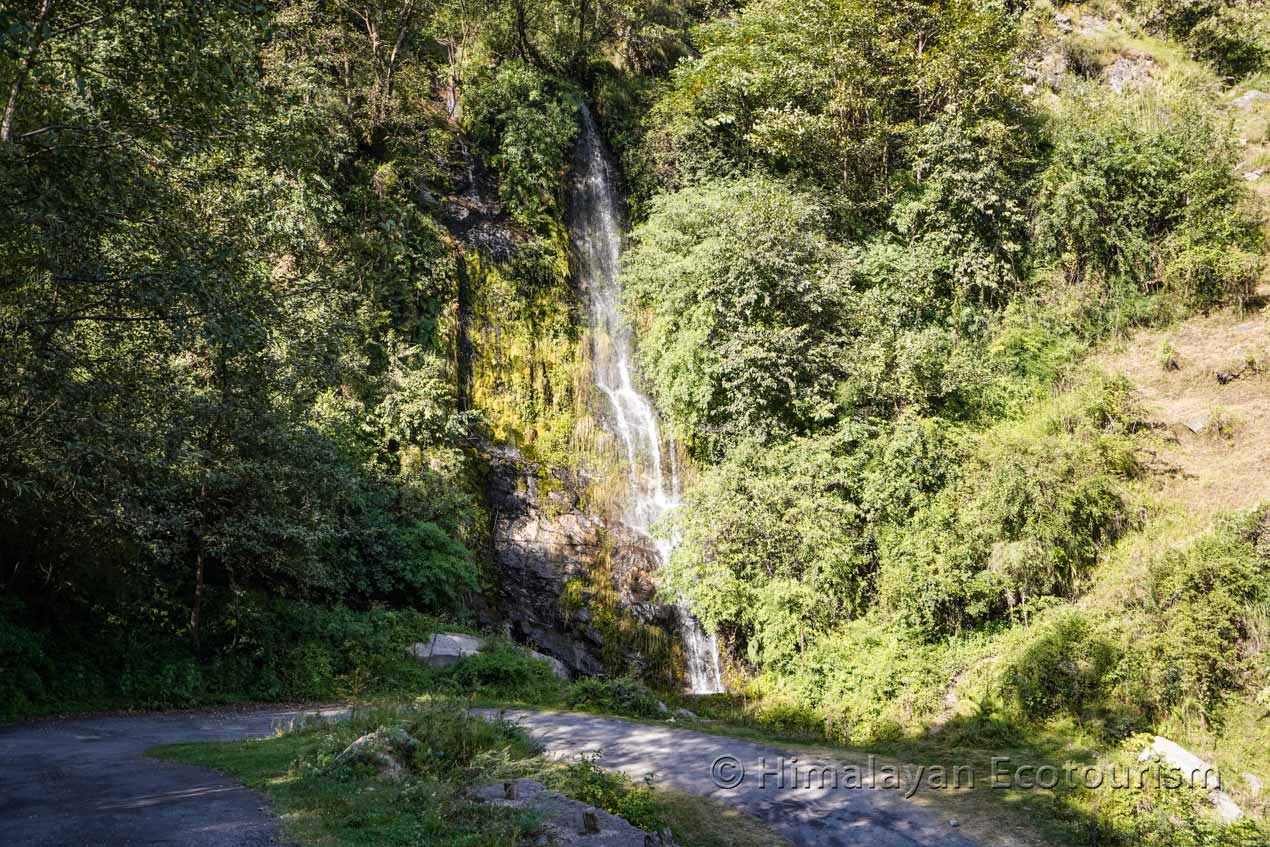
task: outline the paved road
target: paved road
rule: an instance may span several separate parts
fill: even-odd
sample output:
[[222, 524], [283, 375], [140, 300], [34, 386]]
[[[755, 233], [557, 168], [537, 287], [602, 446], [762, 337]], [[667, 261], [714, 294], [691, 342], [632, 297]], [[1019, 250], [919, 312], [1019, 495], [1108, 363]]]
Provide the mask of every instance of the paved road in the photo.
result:
[[[519, 724], [557, 756], [571, 758], [591, 751], [602, 750], [601, 765], [622, 771], [637, 780], [652, 772], [657, 782], [690, 793], [709, 796], [758, 818], [800, 847], [975, 847], [948, 820], [903, 798], [903, 791], [878, 788], [847, 788], [846, 772], [839, 766], [839, 789], [822, 785], [817, 775], [810, 788], [804, 787], [809, 761], [790, 761], [793, 756], [778, 749], [754, 743], [676, 728], [578, 714], [508, 711], [505, 717]], [[719, 788], [710, 770], [725, 756], [718, 775], [725, 784], [737, 780], [741, 773], [731, 762], [744, 767], [744, 777], [734, 788]], [[785, 788], [779, 788], [778, 764], [783, 756], [786, 764]], [[885, 779], [880, 764], [873, 772], [879, 785]], [[858, 772], [867, 785], [868, 770], [866, 765]], [[799, 788], [794, 787], [795, 767], [800, 769]], [[816, 761], [817, 771], [833, 762]], [[764, 759], [770, 775], [763, 780]]]
[[27, 847], [258, 847], [274, 844], [279, 830], [261, 795], [243, 788], [237, 781], [198, 767], [144, 758], [144, 750], [159, 744], [237, 739], [270, 735], [276, 726], [288, 724], [299, 713], [286, 710], [266, 709], [240, 712], [140, 715], [47, 721], [0, 728], [0, 844]]
[[[280, 831], [263, 797], [228, 778], [198, 767], [145, 758], [144, 751], [154, 745], [267, 736], [300, 714], [292, 710], [265, 709], [239, 712], [143, 715], [47, 721], [0, 728], [0, 844], [26, 847], [262, 847], [276, 843]], [[687, 792], [712, 796], [762, 820], [801, 847], [975, 847], [945, 820], [905, 800], [898, 791], [874, 789], [793, 788], [791, 776], [782, 790], [771, 775], [762, 786], [762, 760], [773, 770], [783, 751], [753, 743], [674, 728], [578, 714], [511, 712], [506, 715], [520, 723], [555, 755], [569, 758], [588, 751], [603, 750], [602, 765], [624, 771], [637, 779], [654, 772], [658, 781]], [[710, 775], [712, 764], [729, 755], [747, 771], [736, 788], [720, 789]], [[725, 766], [719, 776], [735, 780], [738, 770]]]

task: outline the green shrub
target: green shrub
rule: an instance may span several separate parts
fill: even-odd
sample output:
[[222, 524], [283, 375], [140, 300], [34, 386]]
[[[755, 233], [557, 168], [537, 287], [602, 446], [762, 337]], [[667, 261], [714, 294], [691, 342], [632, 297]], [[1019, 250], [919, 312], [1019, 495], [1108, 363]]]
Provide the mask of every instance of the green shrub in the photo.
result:
[[1270, 50], [1270, 36], [1259, 4], [1233, 0], [1140, 0], [1150, 26], [1188, 44], [1198, 57], [1209, 61], [1227, 78], [1238, 78], [1262, 68]]
[[418, 612], [378, 610], [358, 612], [246, 595], [238, 599], [231, 613], [210, 625], [204, 654], [194, 654], [185, 633], [90, 617], [72, 626], [41, 634], [28, 623], [20, 609], [10, 606], [0, 617], [0, 672], [13, 663], [13, 673], [0, 673], [0, 715], [11, 717], [102, 708], [180, 708], [240, 701], [321, 700], [426, 686], [431, 675], [406, 652], [409, 645], [428, 638], [437, 621]]
[[725, 633], [755, 663], [783, 663], [832, 623], [860, 614], [867, 606], [873, 562], [867, 514], [863, 505], [872, 428], [849, 424], [831, 436], [801, 438], [771, 447], [746, 442], [733, 450], [726, 461], [708, 470], [679, 514], [683, 540], [663, 572], [664, 585], [690, 599], [695, 612], [709, 629]]
[[1131, 524], [1123, 482], [1139, 473], [1133, 437], [1138, 415], [1124, 381], [1097, 380], [1033, 408], [1025, 421], [1002, 423], [975, 438], [955, 482], [942, 490], [907, 522], [878, 531], [878, 602], [905, 624], [929, 636], [950, 633], [1025, 608], [1032, 599], [1047, 596], [1072, 596], [1082, 585], [1101, 552]]
[[771, 441], [812, 430], [833, 416], [835, 384], [840, 377], [845, 279], [841, 271], [842, 253], [826, 238], [826, 211], [819, 199], [774, 180], [758, 177], [708, 183], [655, 199], [649, 219], [632, 233], [632, 246], [622, 261], [626, 300], [642, 325], [638, 355], [659, 408], [674, 418], [696, 452], [716, 458], [741, 439], [751, 437]]
[[508, 643], [498, 643], [475, 655], [464, 658], [449, 671], [447, 679], [460, 690], [531, 702], [548, 702], [558, 697], [563, 685], [548, 662], [530, 657], [521, 649]]
[[468, 714], [461, 702], [440, 698], [403, 706], [382, 706], [364, 711], [355, 711], [348, 720], [322, 721], [297, 728], [293, 733], [307, 740], [293, 767], [308, 779], [349, 779], [350, 773], [331, 773], [328, 769], [334, 758], [359, 736], [381, 729], [394, 735], [403, 732], [420, 743], [406, 763], [413, 778], [444, 782], [492, 778], [500, 760], [522, 760], [537, 754], [540, 749], [521, 729], [506, 721], [488, 720]]
[[1109, 688], [1108, 675], [1120, 658], [1120, 651], [1110, 639], [1097, 633], [1083, 613], [1066, 610], [1034, 625], [1028, 633], [1022, 651], [1010, 658], [998, 681], [1002, 694], [1014, 708], [1017, 715], [1028, 720], [1042, 721], [1062, 710], [1079, 717], [1093, 707], [1102, 705]]
[[1270, 561], [1255, 547], [1266, 512], [1260, 512], [1243, 525], [1227, 524], [1183, 549], [1166, 554], [1151, 564], [1145, 589], [1146, 601], [1138, 619], [1140, 627], [1128, 648], [1120, 697], [1137, 704], [1151, 718], [1162, 719], [1178, 712], [1211, 720], [1222, 701], [1239, 686], [1248, 665], [1238, 646], [1246, 636], [1250, 610], [1270, 596]]
[[1125, 282], [1145, 291], [1164, 279], [1187, 305], [1204, 305], [1243, 294], [1254, 259], [1248, 252], [1258, 244], [1257, 226], [1244, 207], [1245, 192], [1234, 174], [1235, 152], [1228, 131], [1209, 101], [1191, 91], [1167, 96], [1151, 92], [1113, 94], [1092, 86], [1076, 90], [1050, 124], [1055, 148], [1040, 179], [1036, 201], [1035, 246], [1042, 256], [1058, 265], [1071, 285], [1109, 288]]
[[465, 124], [476, 139], [491, 155], [491, 162], [499, 175], [499, 196], [514, 215], [524, 223], [535, 226], [559, 217], [562, 207], [562, 187], [571, 143], [577, 131], [578, 93], [565, 83], [522, 61], [510, 61], [478, 76], [464, 90]]
[[569, 707], [599, 710], [638, 717], [655, 718], [663, 715], [662, 705], [658, 697], [639, 680], [629, 677], [606, 678], [591, 677], [577, 680], [570, 689], [567, 700]]
[[0, 602], [0, 718], [26, 713], [47, 699], [46, 681], [55, 669], [44, 649], [44, 639], [18, 622], [22, 613], [22, 602], [12, 598], [2, 598]]
[[651, 784], [635, 784], [623, 773], [603, 770], [599, 765], [601, 753], [580, 756], [578, 761], [551, 775], [547, 784], [572, 798], [602, 809], [627, 821], [638, 828], [655, 832], [663, 828], [665, 823], [659, 812]]

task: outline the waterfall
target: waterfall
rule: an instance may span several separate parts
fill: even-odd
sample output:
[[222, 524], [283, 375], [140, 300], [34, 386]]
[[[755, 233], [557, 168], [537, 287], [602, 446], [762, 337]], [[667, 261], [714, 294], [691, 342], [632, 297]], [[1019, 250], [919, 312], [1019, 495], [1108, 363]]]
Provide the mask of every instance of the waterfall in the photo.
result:
[[[631, 330], [622, 316], [619, 266], [622, 243], [620, 201], [615, 188], [613, 168], [588, 108], [581, 106], [581, 132], [574, 155], [574, 190], [570, 213], [570, 232], [579, 263], [582, 285], [588, 296], [593, 353], [593, 380], [608, 405], [609, 419], [604, 426], [616, 437], [624, 452], [629, 479], [624, 519], [632, 529], [651, 538], [652, 523], [680, 503], [678, 463], [673, 439], [665, 452], [654, 406], [634, 385]], [[704, 694], [722, 691], [716, 638], [705, 633], [686, 605], [676, 604], [688, 662], [690, 692]], [[665, 564], [674, 548], [674, 540], [657, 539], [654, 543], [660, 561]]]

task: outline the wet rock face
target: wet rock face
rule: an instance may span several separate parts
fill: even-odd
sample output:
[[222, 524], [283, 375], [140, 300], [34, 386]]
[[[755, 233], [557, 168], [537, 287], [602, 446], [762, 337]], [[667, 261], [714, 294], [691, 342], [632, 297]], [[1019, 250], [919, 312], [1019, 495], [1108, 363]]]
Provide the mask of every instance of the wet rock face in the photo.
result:
[[419, 185], [418, 202], [436, 217], [459, 243], [496, 263], [505, 263], [512, 260], [522, 245], [530, 239], [530, 234], [511, 217], [499, 202], [496, 182], [475, 148], [460, 132], [456, 136], [457, 161], [453, 162], [455, 177], [451, 185]]
[[600, 657], [605, 644], [603, 636], [592, 624], [585, 597], [582, 608], [564, 609], [560, 599], [568, 580], [587, 579], [596, 562], [606, 556], [610, 562], [618, 605], [643, 622], [674, 628], [673, 609], [654, 602], [657, 554], [648, 541], [624, 526], [608, 524], [583, 510], [580, 495], [586, 481], [578, 473], [553, 468], [544, 483], [543, 468], [527, 461], [514, 449], [498, 447], [488, 449], [490, 469], [486, 494], [493, 518], [492, 551], [498, 579], [497, 609], [488, 611], [489, 623], [504, 625], [512, 638], [563, 662], [574, 675], [597, 675], [605, 670]]

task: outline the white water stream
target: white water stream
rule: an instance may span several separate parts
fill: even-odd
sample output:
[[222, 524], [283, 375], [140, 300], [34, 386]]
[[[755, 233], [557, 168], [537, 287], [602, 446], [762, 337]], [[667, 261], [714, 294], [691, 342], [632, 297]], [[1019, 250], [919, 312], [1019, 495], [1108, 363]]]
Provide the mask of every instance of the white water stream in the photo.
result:
[[[679, 476], [674, 438], [664, 445], [652, 403], [634, 386], [631, 330], [622, 316], [619, 274], [622, 235], [620, 206], [611, 163], [589, 110], [582, 106], [582, 129], [574, 156], [574, 194], [571, 201], [570, 232], [579, 261], [582, 285], [588, 295], [593, 349], [593, 377], [597, 387], [607, 400], [610, 414], [606, 426], [624, 447], [629, 475], [625, 522], [635, 530], [651, 538], [651, 528], [657, 519], [680, 504]], [[690, 692], [705, 695], [722, 691], [716, 638], [705, 633], [687, 606], [677, 606], [687, 659]], [[660, 561], [665, 564], [674, 548], [674, 540], [654, 539]]]

